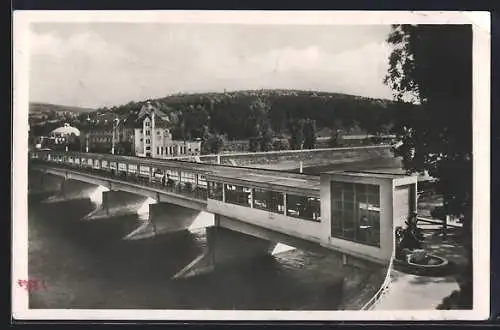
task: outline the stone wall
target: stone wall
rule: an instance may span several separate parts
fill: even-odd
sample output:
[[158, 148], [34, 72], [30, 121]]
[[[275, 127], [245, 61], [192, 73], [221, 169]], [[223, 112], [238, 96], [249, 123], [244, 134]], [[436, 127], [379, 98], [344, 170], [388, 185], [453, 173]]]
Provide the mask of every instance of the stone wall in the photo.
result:
[[[361, 162], [371, 160], [396, 160], [391, 151], [391, 146], [387, 145], [378, 145], [376, 146], [350, 147], [303, 150], [294, 150], [248, 153], [239, 153], [215, 155], [209, 155], [199, 156], [200, 161], [214, 164], [218, 162], [218, 157], [220, 157], [220, 163], [224, 165], [245, 166], [272, 167], [275, 165], [279, 165], [284, 168], [298, 168], [301, 161], [304, 167], [325, 165], [330, 164], [341, 163]], [[196, 160], [192, 158], [189, 160]]]

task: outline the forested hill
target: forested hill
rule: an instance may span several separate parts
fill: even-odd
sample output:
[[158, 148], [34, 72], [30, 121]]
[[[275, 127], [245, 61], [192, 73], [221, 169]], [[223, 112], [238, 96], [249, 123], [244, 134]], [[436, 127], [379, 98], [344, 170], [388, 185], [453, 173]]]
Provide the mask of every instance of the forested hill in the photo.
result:
[[[207, 130], [213, 133], [224, 134], [229, 139], [246, 139], [262, 134], [262, 130], [271, 130], [275, 136], [289, 133], [293, 122], [302, 119], [310, 119], [315, 121], [317, 129], [326, 128], [340, 128], [346, 130], [353, 128], [374, 133], [388, 130], [392, 124], [393, 117], [400, 105], [389, 100], [375, 99], [336, 93], [290, 90], [256, 90], [219, 93], [181, 94], [150, 100], [164, 112], [171, 115], [177, 125], [173, 133], [178, 137], [192, 138], [203, 137]], [[98, 113], [111, 111], [123, 116], [132, 114], [137, 112], [145, 101], [129, 103], [118, 107], [98, 109]]]
[[71, 106], [58, 105], [45, 103], [31, 102], [30, 101], [29, 108], [29, 112], [32, 113], [38, 113], [61, 112], [84, 113], [95, 111], [95, 109], [90, 108], [86, 108]]

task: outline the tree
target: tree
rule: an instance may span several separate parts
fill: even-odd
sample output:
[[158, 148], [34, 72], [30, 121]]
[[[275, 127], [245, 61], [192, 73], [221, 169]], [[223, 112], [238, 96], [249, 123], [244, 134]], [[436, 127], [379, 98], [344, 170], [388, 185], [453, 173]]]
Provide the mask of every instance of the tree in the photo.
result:
[[202, 145], [202, 150], [204, 154], [216, 154], [220, 153], [223, 147], [224, 143], [224, 139], [222, 135], [218, 134], [209, 134], [203, 142]]
[[71, 151], [80, 151], [81, 147], [81, 138], [77, 136], [73, 133], [67, 137], [67, 142], [68, 150]]
[[308, 119], [304, 121], [303, 129], [304, 143], [304, 148], [307, 149], [314, 149], [316, 141], [316, 124], [315, 120]]
[[409, 172], [426, 171], [433, 177], [437, 179], [436, 190], [444, 196], [442, 213], [463, 217], [464, 245], [468, 253], [468, 264], [465, 274], [465, 280], [461, 285], [461, 297], [462, 305], [472, 308], [472, 78], [472, 27], [467, 25], [394, 25], [386, 41], [394, 47], [389, 59], [389, 69], [384, 82], [393, 89], [395, 98], [400, 102], [410, 102], [418, 105], [407, 109], [396, 125], [395, 130], [402, 143], [394, 152], [403, 157], [403, 165]]
[[260, 151], [268, 151], [272, 150], [273, 146], [273, 138], [274, 134], [271, 128], [267, 127], [268, 128], [264, 128], [261, 134], [259, 142], [260, 147]]
[[253, 136], [249, 138], [249, 151], [252, 152], [257, 152], [259, 149], [259, 137], [255, 137]]
[[270, 150], [272, 141], [272, 136], [273, 134], [269, 122], [268, 113], [270, 106], [260, 98], [258, 98], [252, 102], [249, 107], [248, 129], [250, 137], [249, 142], [250, 151], [254, 152], [257, 151], [266, 151]]
[[340, 130], [338, 129], [332, 129], [332, 131], [330, 137], [328, 141], [328, 146], [331, 148], [333, 148], [341, 146], [342, 144], [340, 138], [341, 140], [340, 134]]
[[288, 140], [284, 139], [274, 139], [272, 143], [272, 150], [278, 151], [283, 150], [288, 150], [289, 148], [289, 144]]
[[298, 150], [302, 149], [303, 144], [304, 140], [303, 128], [304, 124], [304, 120], [299, 120], [295, 119], [290, 121], [289, 125], [289, 129], [291, 137], [290, 136], [289, 142], [290, 148], [293, 150]]

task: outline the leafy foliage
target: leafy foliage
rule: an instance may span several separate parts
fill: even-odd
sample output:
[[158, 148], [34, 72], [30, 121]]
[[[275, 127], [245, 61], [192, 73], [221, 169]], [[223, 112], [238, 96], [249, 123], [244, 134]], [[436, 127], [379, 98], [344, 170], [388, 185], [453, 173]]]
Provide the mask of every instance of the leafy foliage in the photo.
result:
[[[468, 277], [471, 278], [471, 264], [472, 258], [471, 245], [472, 199], [472, 30], [471, 25], [394, 25], [387, 40], [394, 48], [389, 59], [390, 66], [385, 81], [393, 90], [396, 98], [406, 110], [401, 112], [395, 127], [402, 143], [396, 150], [397, 155], [403, 156], [404, 166], [409, 172], [426, 171], [437, 179], [436, 190], [443, 195], [443, 207], [438, 213], [460, 216], [464, 218], [465, 245], [469, 252], [469, 260]], [[417, 107], [403, 104], [404, 101], [421, 104]], [[471, 292], [469, 287], [464, 288], [463, 292]]]
[[315, 147], [316, 141], [316, 124], [315, 120], [308, 119], [304, 121], [303, 129], [304, 143], [304, 148], [307, 149], [312, 149]]
[[[317, 128], [331, 127], [336, 123], [341, 123], [343, 129], [358, 128], [369, 133], [380, 131], [384, 125], [390, 124], [398, 107], [397, 103], [388, 100], [374, 99], [335, 93], [288, 90], [259, 90], [255, 91], [240, 91], [220, 93], [182, 94], [151, 100], [159, 109], [170, 117], [173, 139], [184, 140], [204, 138], [204, 126], [213, 134], [223, 135], [229, 140], [251, 140], [252, 150], [269, 150], [272, 146], [272, 139], [278, 135], [291, 135], [290, 123], [303, 119], [315, 121]], [[146, 101], [132, 102], [118, 106], [98, 108], [95, 112], [64, 114], [57, 109], [48, 113], [33, 113], [30, 119], [34, 136], [43, 135], [67, 122], [85, 132], [89, 119], [93, 121], [109, 117], [127, 118], [127, 123], [134, 122], [134, 118]], [[312, 136], [306, 145], [314, 144]], [[299, 138], [301, 146], [305, 142], [303, 138]], [[44, 108], [50, 109], [50, 105]]]
[[305, 120], [302, 119], [298, 120], [292, 120], [290, 123], [289, 129], [290, 133], [289, 146], [290, 144], [291, 149], [302, 149], [303, 144], [304, 140], [303, 128], [304, 126], [304, 121]]

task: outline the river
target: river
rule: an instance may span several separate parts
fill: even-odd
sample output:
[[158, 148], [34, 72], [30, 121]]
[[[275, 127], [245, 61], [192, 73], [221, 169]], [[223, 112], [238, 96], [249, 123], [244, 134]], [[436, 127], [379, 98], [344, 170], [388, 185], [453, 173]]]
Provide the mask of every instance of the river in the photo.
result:
[[342, 308], [342, 292], [339, 285], [336, 259], [327, 254], [320, 254], [297, 250], [286, 250], [266, 259], [231, 267], [219, 269], [213, 273], [190, 278], [172, 280], [172, 276], [200, 254], [205, 244], [205, 230], [201, 228], [185, 233], [165, 235], [143, 240], [129, 241], [121, 239], [138, 225], [138, 215], [121, 216], [93, 221], [86, 221], [81, 219], [96, 207], [89, 199], [80, 199], [47, 204], [30, 197], [29, 206], [29, 278], [44, 282], [46, 288], [30, 293], [30, 308], [77, 308], [118, 309], [122, 308], [145, 309], [204, 309], [293, 310], [316, 309], [325, 310]]

